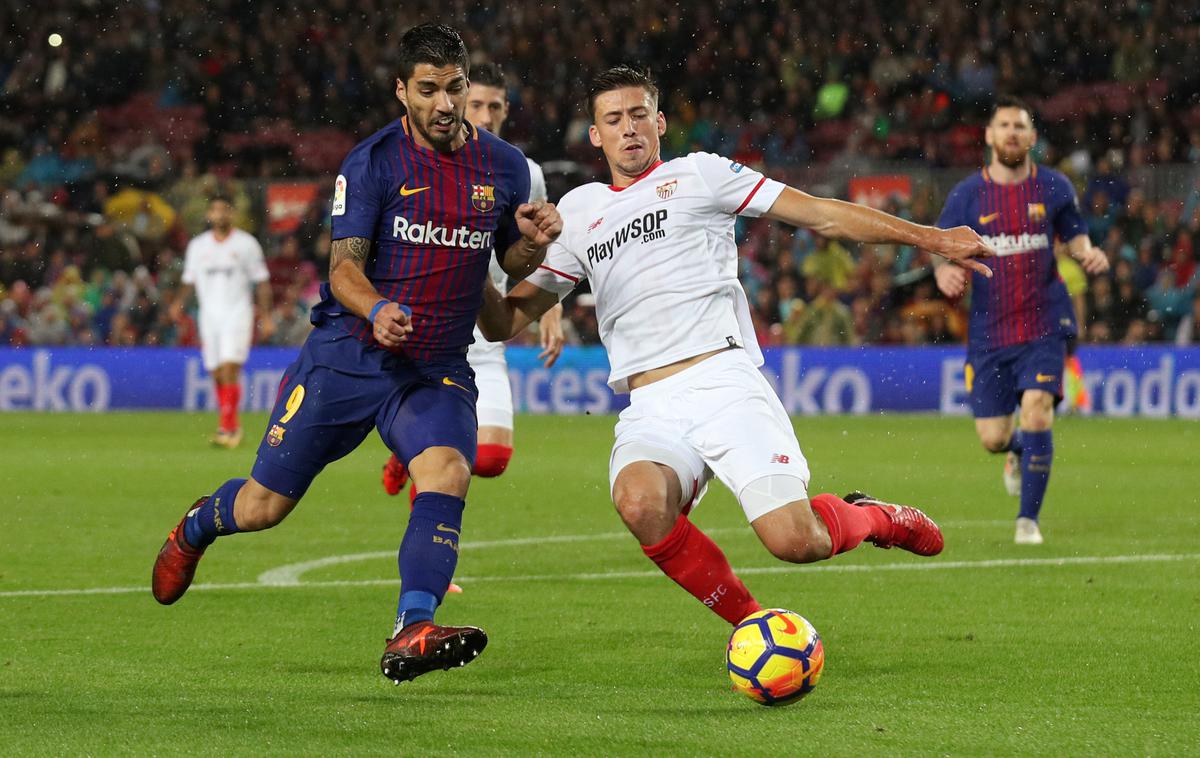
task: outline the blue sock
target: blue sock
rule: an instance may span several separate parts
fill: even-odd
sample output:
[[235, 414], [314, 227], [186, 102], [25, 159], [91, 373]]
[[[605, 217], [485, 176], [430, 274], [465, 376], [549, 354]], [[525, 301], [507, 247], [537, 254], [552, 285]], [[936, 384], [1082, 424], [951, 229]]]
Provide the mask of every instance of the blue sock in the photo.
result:
[[1050, 477], [1053, 454], [1053, 445], [1052, 432], [1048, 430], [1036, 432], [1026, 431], [1021, 432], [1023, 447], [1020, 463], [1022, 478], [1019, 516], [1037, 520]]
[[1010, 439], [1008, 450], [1019, 456], [1023, 453], [1024, 442], [1021, 429], [1016, 429], [1013, 433]]
[[398, 560], [401, 583], [396, 630], [418, 621], [432, 620], [436, 609], [441, 603], [456, 568], [464, 500], [450, 495], [433, 492], [421, 492], [414, 500], [407, 528], [399, 550]]
[[230, 479], [220, 486], [206, 502], [190, 514], [184, 523], [184, 539], [192, 548], [203, 549], [212, 543], [217, 537], [238, 532], [238, 528], [234, 518], [234, 506], [237, 494], [247, 479]]

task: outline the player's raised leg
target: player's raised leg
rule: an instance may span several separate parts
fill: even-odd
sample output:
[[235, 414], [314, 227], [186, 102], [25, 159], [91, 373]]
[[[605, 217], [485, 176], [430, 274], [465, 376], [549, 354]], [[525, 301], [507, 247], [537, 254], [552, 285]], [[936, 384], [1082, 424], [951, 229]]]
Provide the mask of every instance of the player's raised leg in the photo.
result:
[[226, 481], [212, 494], [196, 501], [168, 536], [157, 557], [153, 571], [152, 588], [156, 600], [165, 605], [173, 604], [186, 592], [194, 577], [197, 566], [206, 549], [219, 537], [241, 532], [258, 531], [278, 525], [299, 501], [272, 491], [253, 479], [236, 478]]
[[[702, 485], [693, 477], [685, 489], [673, 467], [642, 458], [621, 465], [612, 488], [614, 504], [623, 521], [641, 544], [643, 552], [669, 577], [720, 617], [733, 625], [762, 608], [734, 572], [722, 550], [688, 518], [687, 511], [698, 494], [695, 490]], [[627, 447], [623, 454], [620, 448], [614, 454], [614, 465], [637, 455]]]

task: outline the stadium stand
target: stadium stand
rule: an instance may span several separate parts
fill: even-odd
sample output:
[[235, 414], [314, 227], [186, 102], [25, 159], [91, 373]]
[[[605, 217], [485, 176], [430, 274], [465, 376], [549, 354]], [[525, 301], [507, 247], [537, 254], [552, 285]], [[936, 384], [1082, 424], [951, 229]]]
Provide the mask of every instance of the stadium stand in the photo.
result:
[[[657, 0], [580, 15], [568, 4], [454, 2], [407, 2], [402, 20], [381, 0], [305, 0], [265, 5], [232, 0], [129, 2], [47, 0], [0, 4], [0, 345], [194, 345], [197, 327], [178, 291], [183, 245], [203, 227], [204, 202], [216, 191], [234, 198], [241, 226], [257, 234], [269, 253], [280, 344], [300, 342], [328, 253], [327, 186], [352, 144], [401, 113], [393, 96], [394, 42], [409, 19], [466, 18], [490, 33], [466, 39], [478, 58], [500, 60], [511, 74], [514, 110], [505, 135], [546, 166], [553, 196], [595, 171], [597, 156], [586, 140], [586, 121], [576, 103], [589, 74], [617, 60], [651, 61], [664, 89], [665, 154], [714, 151], [826, 193], [870, 202], [919, 221], [932, 223], [947, 189], [982, 160], [982, 121], [995, 92], [1018, 92], [1034, 104], [1042, 139], [1037, 160], [1063, 169], [1077, 184], [1092, 239], [1111, 257], [1113, 273], [1090, 282], [1064, 262], [1063, 273], [1086, 312], [1082, 338], [1094, 342], [1195, 341], [1200, 230], [1200, 14], [1186, 4], [1124, 3], [1114, 7], [1078, 0], [1022, 5], [984, 0], [968, 9], [953, 0], [906, 3], [730, 2], [689, 6]], [[923, 344], [961, 341], [965, 327], [962, 306], [938, 295], [923, 251], [885, 246], [850, 246], [758, 221], [739, 226], [744, 278], [764, 344]], [[596, 339], [587, 297], [569, 307], [575, 340]]]

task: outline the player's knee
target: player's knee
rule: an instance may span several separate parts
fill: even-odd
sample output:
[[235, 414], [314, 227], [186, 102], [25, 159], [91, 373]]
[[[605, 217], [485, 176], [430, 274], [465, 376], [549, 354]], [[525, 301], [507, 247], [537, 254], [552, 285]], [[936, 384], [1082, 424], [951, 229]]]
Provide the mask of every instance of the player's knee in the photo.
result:
[[667, 488], [651, 486], [644, 482], [623, 482], [619, 480], [613, 491], [614, 505], [624, 523], [636, 534], [640, 533], [649, 525], [662, 522], [671, 517], [667, 503]]
[[513, 454], [513, 448], [509, 446], [493, 444], [479, 444], [473, 472], [476, 476], [485, 477], [497, 477], [505, 472]]
[[1021, 427], [1028, 431], [1044, 431], [1051, 428], [1053, 421], [1053, 397], [1045, 393], [1041, 393], [1045, 397], [1040, 397], [1030, 402], [1023, 403], [1020, 414]]
[[1005, 430], [981, 430], [979, 433], [979, 438], [982, 445], [988, 452], [995, 453], [1003, 452], [1007, 450], [1010, 442], [1011, 434]]
[[438, 492], [464, 498], [468, 490], [471, 474], [471, 468], [463, 454], [452, 448], [444, 447], [428, 448], [410, 461], [409, 471], [415, 485], [422, 492]]

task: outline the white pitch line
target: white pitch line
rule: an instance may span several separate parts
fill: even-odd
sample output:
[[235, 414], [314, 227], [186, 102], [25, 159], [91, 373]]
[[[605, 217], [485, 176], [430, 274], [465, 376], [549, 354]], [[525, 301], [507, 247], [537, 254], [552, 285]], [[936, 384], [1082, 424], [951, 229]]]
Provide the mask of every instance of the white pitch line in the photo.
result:
[[[301, 581], [301, 577], [310, 571], [330, 566], [374, 560], [395, 559], [397, 550], [338, 555], [285, 565], [265, 571], [256, 578], [259, 583], [274, 586], [295, 586], [306, 583]], [[631, 538], [627, 531], [615, 532], [513, 538], [484, 541], [463, 542], [460, 549], [472, 551], [480, 549], [612, 540], [625, 540]], [[998, 521], [990, 520], [964, 520], [943, 523], [946, 527], [1010, 525], [1011, 520]], [[747, 533], [747, 527], [706, 528], [705, 532], [711, 536], [733, 533]]]
[[[868, 573], [878, 571], [930, 571], [964, 569], [1008, 568], [1174, 562], [1200, 560], [1200, 553], [1164, 554], [1054, 557], [1049, 558], [989, 559], [974, 561], [928, 561], [876, 564], [811, 564], [802, 566], [793, 564], [764, 567], [751, 567], [736, 569], [740, 575], [764, 575], [788, 573]], [[654, 578], [662, 576], [661, 572], [654, 570], [617, 572], [591, 572], [568, 574], [540, 574], [469, 577], [455, 577], [466, 583], [473, 584], [490, 582], [591, 581]], [[347, 588], [397, 585], [398, 578], [384, 579], [319, 581], [288, 585], [271, 585], [253, 582], [193, 585], [189, 591], [301, 588]], [[148, 593], [148, 586], [55, 590], [24, 590], [0, 592], [0, 598], [129, 594], [134, 593]]]

